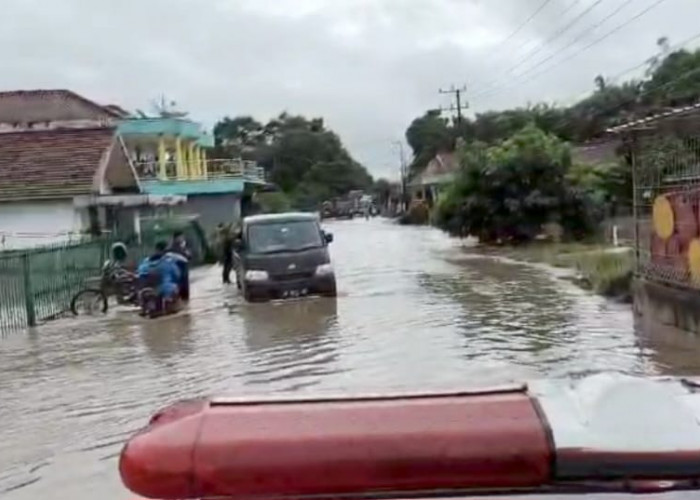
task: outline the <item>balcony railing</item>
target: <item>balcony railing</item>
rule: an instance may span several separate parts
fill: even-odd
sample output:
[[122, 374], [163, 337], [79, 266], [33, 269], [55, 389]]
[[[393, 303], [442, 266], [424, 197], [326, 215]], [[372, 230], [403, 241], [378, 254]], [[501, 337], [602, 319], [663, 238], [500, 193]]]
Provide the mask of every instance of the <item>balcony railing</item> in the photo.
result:
[[160, 165], [157, 160], [133, 162], [140, 180], [182, 181], [195, 180], [238, 179], [253, 182], [265, 182], [265, 168], [258, 166], [256, 162], [237, 159], [211, 159], [206, 161], [203, 174], [197, 174], [195, 169], [189, 170], [186, 164], [184, 168], [188, 173], [180, 176], [177, 175], [177, 165], [175, 160], [167, 160], [165, 166], [165, 177], [161, 176]]
[[207, 169], [209, 177], [241, 177], [247, 180], [254, 181], [265, 181], [264, 168], [259, 166], [256, 162], [238, 159], [214, 159], [207, 161]]

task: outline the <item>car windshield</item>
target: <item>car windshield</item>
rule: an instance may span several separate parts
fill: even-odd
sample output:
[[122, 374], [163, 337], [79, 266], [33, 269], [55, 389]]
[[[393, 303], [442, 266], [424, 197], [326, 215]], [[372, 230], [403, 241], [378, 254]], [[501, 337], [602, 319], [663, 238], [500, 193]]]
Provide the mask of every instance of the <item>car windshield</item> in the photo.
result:
[[319, 247], [323, 245], [322, 235], [317, 223], [313, 221], [286, 221], [281, 222], [258, 224], [251, 225], [248, 230], [248, 248], [251, 253], [272, 253], [290, 251], [298, 251], [310, 248]]

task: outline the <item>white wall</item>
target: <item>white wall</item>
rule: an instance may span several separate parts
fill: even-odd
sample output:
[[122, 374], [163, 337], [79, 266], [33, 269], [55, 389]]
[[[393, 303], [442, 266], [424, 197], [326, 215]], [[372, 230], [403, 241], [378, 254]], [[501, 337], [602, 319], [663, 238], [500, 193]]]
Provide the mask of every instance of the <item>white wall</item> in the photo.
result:
[[[70, 240], [71, 235], [68, 233], [80, 231], [82, 227], [81, 218], [75, 210], [71, 199], [62, 201], [34, 202], [22, 202], [0, 203], [0, 250], [22, 248], [57, 243]], [[73, 234], [73, 238], [77, 238], [77, 234]]]

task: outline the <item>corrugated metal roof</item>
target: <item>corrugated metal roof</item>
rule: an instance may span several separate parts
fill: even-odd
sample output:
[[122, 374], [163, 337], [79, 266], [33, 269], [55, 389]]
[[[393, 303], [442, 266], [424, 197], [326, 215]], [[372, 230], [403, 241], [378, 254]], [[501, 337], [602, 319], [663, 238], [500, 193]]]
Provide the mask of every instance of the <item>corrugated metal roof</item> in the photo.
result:
[[678, 117], [683, 115], [692, 113], [700, 110], [700, 102], [693, 105], [677, 108], [661, 113], [655, 114], [647, 117], [632, 121], [626, 123], [615, 127], [607, 128], [606, 133], [617, 133], [636, 129], [645, 128], [645, 126], [653, 124], [655, 122], [670, 118]]

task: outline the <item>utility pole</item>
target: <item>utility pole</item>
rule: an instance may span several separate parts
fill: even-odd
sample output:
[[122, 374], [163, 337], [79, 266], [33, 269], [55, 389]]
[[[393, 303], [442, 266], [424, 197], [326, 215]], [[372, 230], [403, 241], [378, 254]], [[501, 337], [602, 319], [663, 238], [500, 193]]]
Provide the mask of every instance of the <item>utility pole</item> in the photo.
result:
[[407, 167], [406, 160], [404, 152], [403, 143], [400, 141], [393, 141], [393, 144], [398, 146], [399, 153], [400, 167], [401, 189], [401, 205], [404, 212], [407, 208]]
[[456, 105], [452, 105], [448, 108], [439, 108], [443, 111], [457, 111], [457, 124], [459, 127], [462, 123], [462, 110], [468, 108], [468, 103], [462, 104], [462, 95], [467, 89], [466, 85], [460, 88], [456, 88], [453, 84], [448, 90], [439, 89], [440, 94], [455, 94]]

